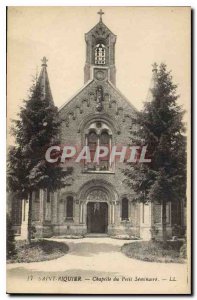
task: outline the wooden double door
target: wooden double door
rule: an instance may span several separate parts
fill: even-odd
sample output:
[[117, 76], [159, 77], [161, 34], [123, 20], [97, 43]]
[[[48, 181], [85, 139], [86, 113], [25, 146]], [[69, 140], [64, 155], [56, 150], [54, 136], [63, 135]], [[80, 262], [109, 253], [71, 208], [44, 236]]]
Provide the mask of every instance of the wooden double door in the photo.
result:
[[87, 232], [90, 233], [107, 233], [108, 221], [108, 204], [105, 202], [89, 202], [87, 205]]

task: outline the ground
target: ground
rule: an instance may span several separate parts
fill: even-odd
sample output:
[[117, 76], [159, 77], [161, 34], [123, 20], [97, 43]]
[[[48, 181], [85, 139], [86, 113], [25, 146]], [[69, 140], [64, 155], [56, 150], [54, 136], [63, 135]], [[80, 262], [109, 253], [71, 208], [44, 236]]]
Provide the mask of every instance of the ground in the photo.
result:
[[[115, 292], [122, 293], [164, 293], [168, 292], [175, 293], [179, 292], [182, 293], [186, 291], [187, 275], [187, 264], [171, 264], [147, 262], [141, 261], [126, 257], [121, 251], [121, 248], [126, 241], [113, 239], [107, 238], [62, 239], [60, 241], [66, 243], [69, 247], [69, 252], [64, 256], [54, 260], [34, 263], [23, 263], [7, 264], [9, 282], [8, 280], [7, 291], [12, 291], [13, 286], [19, 291], [23, 291], [34, 292], [38, 290], [42, 292], [64, 293], [68, 292], [77, 293], [111, 293]], [[78, 281], [68, 281], [68, 276], [71, 279], [76, 276]], [[61, 239], [52, 239], [58, 241]]]

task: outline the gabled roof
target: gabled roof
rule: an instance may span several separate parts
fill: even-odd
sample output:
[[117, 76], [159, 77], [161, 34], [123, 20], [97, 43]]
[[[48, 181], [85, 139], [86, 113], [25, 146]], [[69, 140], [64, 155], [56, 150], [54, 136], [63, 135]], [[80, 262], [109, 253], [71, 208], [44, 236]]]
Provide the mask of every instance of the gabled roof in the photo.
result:
[[85, 34], [86, 36], [91, 35], [102, 36], [102, 37], [106, 36], [110, 34], [114, 36], [116, 36], [103, 22], [101, 19], [92, 29]]
[[81, 93], [79, 92], [82, 92], [90, 83], [94, 81], [95, 80], [90, 80], [82, 87], [72, 96], [63, 104], [60, 106], [59, 111], [59, 112], [66, 106], [76, 97]]
[[[68, 101], [62, 105], [59, 109], [59, 112], [66, 107], [68, 107], [69, 104], [82, 92], [90, 85], [96, 82], [94, 81], [96, 80], [89, 80], [86, 84], [71, 97], [70, 97]], [[109, 81], [105, 82], [116, 92], [119, 97], [125, 101], [125, 102], [131, 108], [133, 112], [137, 113], [137, 109], [134, 106], [120, 91], [120, 90]]]
[[108, 81], [109, 85], [111, 85], [115, 91], [119, 94], [120, 97], [124, 99], [124, 100], [133, 110], [133, 111], [137, 113], [138, 111], [134, 105], [126, 98], [127, 97], [123, 95], [121, 91], [120, 93], [120, 91], [116, 86], [115, 87], [111, 81]]

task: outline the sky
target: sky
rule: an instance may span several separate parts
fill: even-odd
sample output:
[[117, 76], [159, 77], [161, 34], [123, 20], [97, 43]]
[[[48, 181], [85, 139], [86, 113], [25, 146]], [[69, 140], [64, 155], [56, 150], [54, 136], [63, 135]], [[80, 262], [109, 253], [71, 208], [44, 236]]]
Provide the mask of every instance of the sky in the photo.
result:
[[[190, 88], [191, 84], [190, 73], [190, 8], [185, 7], [19, 7], [8, 8], [7, 35], [7, 118], [9, 127], [10, 119], [16, 119], [23, 99], [27, 98], [28, 91], [32, 84], [32, 78], [39, 74], [41, 67], [41, 58], [46, 55], [48, 62], [48, 74], [55, 105], [59, 107], [68, 101], [84, 84], [85, 46], [84, 34], [97, 24], [99, 20], [98, 10], [102, 8], [104, 12], [103, 21], [112, 32], [117, 35], [115, 57], [117, 73], [116, 78], [116, 85], [119, 89], [137, 109], [141, 109], [146, 99], [151, 80], [153, 63], [166, 63], [169, 70], [172, 70], [173, 80], [178, 86], [177, 92], [180, 96], [178, 101], [187, 112], [190, 106]], [[8, 143], [14, 143], [8, 132]], [[188, 122], [189, 114], [185, 114], [185, 121]]]

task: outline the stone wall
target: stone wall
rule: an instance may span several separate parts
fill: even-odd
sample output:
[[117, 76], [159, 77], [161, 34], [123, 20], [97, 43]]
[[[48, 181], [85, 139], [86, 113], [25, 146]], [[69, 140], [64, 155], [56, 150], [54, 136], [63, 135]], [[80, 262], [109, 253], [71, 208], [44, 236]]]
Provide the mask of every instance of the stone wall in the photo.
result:
[[[132, 234], [131, 226], [140, 226], [137, 219], [136, 208], [131, 204], [133, 193], [124, 182], [125, 178], [122, 171], [125, 167], [125, 163], [116, 162], [113, 171], [109, 172], [85, 172], [83, 163], [75, 163], [74, 160], [70, 160], [65, 167], [74, 166], [71, 178], [72, 184], [61, 190], [58, 195], [58, 209], [53, 212], [53, 223], [59, 224], [52, 227], [55, 234], [82, 234], [86, 232], [86, 219], [80, 224], [80, 205], [81, 201], [79, 193], [85, 184], [95, 181], [100, 182], [100, 186], [110, 185], [117, 195], [117, 199], [108, 199], [114, 203], [114, 224], [110, 224], [108, 230], [110, 234], [122, 234], [126, 232]], [[97, 81], [92, 81], [82, 90], [64, 107], [60, 111], [60, 117], [62, 121], [61, 136], [61, 145], [73, 145], [80, 149], [84, 144], [84, 131], [86, 124], [97, 120], [105, 122], [108, 124], [112, 132], [112, 145], [127, 146], [130, 142], [130, 136], [129, 132], [132, 127], [132, 117], [136, 111], [128, 104], [126, 99], [110, 83], [106, 81], [99, 83], [102, 87], [103, 91], [103, 110], [99, 113], [96, 108], [97, 103], [96, 94], [96, 90], [98, 85]], [[74, 214], [73, 221], [66, 220], [64, 207], [67, 194], [74, 194]], [[121, 221], [121, 198], [126, 195], [130, 202], [130, 206], [129, 219], [126, 223]]]

